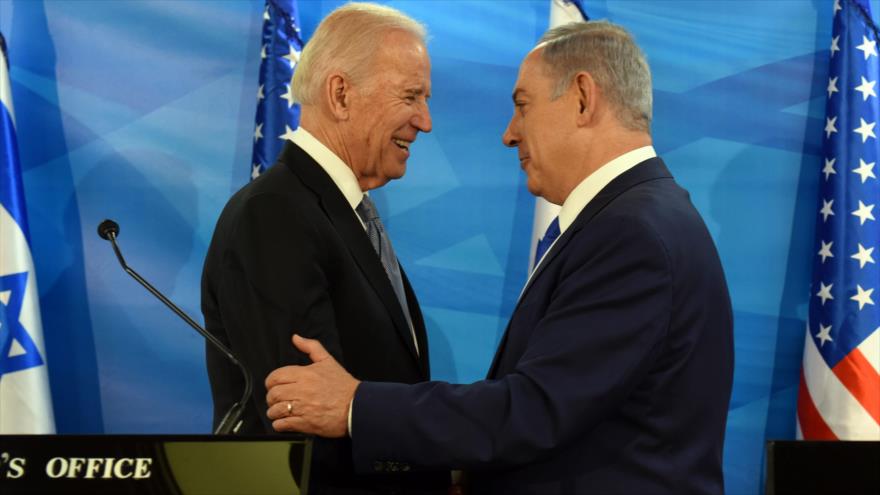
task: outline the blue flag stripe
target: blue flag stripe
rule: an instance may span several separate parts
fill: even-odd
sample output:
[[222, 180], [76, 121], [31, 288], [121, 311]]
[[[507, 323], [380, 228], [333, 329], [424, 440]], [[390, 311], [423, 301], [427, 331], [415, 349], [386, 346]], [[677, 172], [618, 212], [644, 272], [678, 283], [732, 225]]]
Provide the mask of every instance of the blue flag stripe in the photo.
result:
[[20, 167], [10, 165], [19, 163], [16, 135], [11, 115], [6, 106], [0, 103], [0, 163], [8, 164], [0, 174], [0, 202], [16, 221], [30, 243], [30, 238], [26, 212], [24, 206], [24, 195]]

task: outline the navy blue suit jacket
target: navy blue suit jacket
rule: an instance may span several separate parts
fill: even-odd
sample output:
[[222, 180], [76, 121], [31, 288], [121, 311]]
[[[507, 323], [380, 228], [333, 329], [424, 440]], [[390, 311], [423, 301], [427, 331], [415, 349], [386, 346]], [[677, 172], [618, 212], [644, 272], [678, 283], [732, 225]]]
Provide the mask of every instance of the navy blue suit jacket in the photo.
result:
[[585, 208], [557, 242], [524, 289], [485, 380], [466, 386], [431, 382], [410, 385], [365, 382], [358, 388], [353, 405], [352, 439], [355, 468], [363, 471], [402, 470], [447, 466], [469, 470], [474, 493], [670, 493], [723, 493], [722, 446], [733, 375], [732, 313], [726, 283], [714, 243], [686, 191], [679, 187], [658, 157], [637, 165], [611, 182]]

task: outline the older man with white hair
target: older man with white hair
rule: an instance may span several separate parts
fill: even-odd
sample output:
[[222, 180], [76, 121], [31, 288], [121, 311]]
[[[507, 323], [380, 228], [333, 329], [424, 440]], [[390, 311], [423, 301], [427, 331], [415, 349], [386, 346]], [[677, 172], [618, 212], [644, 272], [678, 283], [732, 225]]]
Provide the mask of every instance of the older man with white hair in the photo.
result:
[[[304, 49], [292, 83], [293, 95], [302, 106], [300, 125], [272, 168], [236, 193], [227, 204], [217, 224], [203, 272], [202, 303], [207, 329], [238, 353], [254, 376], [254, 395], [244, 410], [243, 434], [275, 433], [266, 415], [264, 378], [276, 367], [309, 362], [307, 356], [289, 344], [293, 331], [317, 340], [358, 379], [416, 384], [429, 378], [428, 343], [418, 303], [367, 192], [404, 175], [411, 147], [419, 132], [430, 132], [432, 124], [427, 102], [431, 92], [430, 67], [423, 26], [395, 9], [366, 3], [350, 3], [326, 16]], [[311, 493], [424, 493], [444, 490], [449, 480], [448, 472], [354, 475], [349, 440], [318, 440], [313, 452]], [[244, 385], [238, 371], [213, 349], [207, 348], [207, 363], [214, 401], [215, 425], [238, 397]]]

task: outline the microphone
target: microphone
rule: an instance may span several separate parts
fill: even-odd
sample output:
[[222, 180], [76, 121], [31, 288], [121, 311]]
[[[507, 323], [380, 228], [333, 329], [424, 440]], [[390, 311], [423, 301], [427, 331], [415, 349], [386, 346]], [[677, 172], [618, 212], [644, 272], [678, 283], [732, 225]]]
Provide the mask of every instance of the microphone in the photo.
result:
[[242, 423], [242, 416], [245, 405], [252, 395], [252, 376], [237, 357], [220, 341], [213, 335], [209, 333], [154, 287], [126, 264], [116, 240], [119, 234], [119, 225], [112, 220], [107, 219], [100, 223], [97, 230], [100, 237], [110, 242], [117, 258], [123, 269], [138, 282], [207, 340], [213, 347], [217, 349], [228, 359], [239, 367], [244, 378], [245, 388], [241, 399], [228, 410], [215, 430], [213, 434], [224, 434], [237, 433]]

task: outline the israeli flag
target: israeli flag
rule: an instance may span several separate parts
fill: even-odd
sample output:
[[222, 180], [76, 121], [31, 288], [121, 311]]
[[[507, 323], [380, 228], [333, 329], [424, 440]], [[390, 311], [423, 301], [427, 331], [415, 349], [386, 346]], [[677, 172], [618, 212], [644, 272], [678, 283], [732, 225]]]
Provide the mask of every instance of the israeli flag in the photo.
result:
[[42, 331], [35, 271], [29, 245], [29, 235], [18, 154], [12, 97], [4, 39], [0, 33], [0, 434], [50, 434], [55, 432], [54, 417], [51, 400]]

